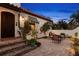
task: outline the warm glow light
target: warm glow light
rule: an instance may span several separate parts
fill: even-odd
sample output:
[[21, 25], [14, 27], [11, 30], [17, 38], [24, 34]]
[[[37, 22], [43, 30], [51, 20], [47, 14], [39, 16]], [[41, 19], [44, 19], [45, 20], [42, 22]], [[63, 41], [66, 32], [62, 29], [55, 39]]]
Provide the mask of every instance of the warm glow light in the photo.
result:
[[20, 21], [24, 21], [26, 19], [24, 17], [20, 16]]
[[31, 25], [32, 30], [35, 30], [35, 25]]
[[24, 26], [24, 22], [25, 18], [21, 16], [20, 17], [20, 26], [23, 27]]

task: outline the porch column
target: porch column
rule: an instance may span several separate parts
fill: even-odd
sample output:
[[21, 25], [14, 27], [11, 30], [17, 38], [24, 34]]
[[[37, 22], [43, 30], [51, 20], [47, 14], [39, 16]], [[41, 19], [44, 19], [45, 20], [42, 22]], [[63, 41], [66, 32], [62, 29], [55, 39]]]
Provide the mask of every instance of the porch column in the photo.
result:
[[0, 40], [1, 38], [1, 11], [0, 13]]

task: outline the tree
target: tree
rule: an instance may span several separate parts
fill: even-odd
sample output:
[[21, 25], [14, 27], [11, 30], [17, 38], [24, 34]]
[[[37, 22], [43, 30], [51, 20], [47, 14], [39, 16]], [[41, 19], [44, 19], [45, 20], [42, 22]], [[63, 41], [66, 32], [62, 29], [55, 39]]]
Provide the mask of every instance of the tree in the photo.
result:
[[47, 31], [52, 27], [52, 23], [50, 22], [46, 22], [46, 24], [45, 22], [41, 28], [40, 27], [41, 31], [41, 32], [45, 33]]
[[54, 30], [59, 29], [59, 25], [54, 23], [52, 26], [53, 31], [54, 29], [56, 29]]
[[79, 27], [79, 11], [77, 11], [73, 13], [70, 17], [69, 25], [70, 29], [73, 29], [77, 27], [78, 25]]
[[77, 11], [71, 15], [70, 18], [74, 19], [75, 21], [79, 23], [79, 11]]
[[58, 21], [57, 25], [58, 29], [68, 29], [68, 25], [67, 22], [62, 19], [63, 20]]

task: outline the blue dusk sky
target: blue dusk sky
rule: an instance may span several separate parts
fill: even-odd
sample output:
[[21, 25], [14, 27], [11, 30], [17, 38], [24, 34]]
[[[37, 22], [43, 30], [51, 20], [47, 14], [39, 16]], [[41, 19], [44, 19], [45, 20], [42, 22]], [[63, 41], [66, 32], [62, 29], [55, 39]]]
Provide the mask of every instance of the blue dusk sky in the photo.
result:
[[39, 15], [41, 15], [52, 18], [54, 22], [55, 21], [58, 21], [60, 19], [69, 19], [70, 15], [76, 11], [79, 10], [79, 3], [23, 3], [22, 2], [21, 7], [29, 10]]

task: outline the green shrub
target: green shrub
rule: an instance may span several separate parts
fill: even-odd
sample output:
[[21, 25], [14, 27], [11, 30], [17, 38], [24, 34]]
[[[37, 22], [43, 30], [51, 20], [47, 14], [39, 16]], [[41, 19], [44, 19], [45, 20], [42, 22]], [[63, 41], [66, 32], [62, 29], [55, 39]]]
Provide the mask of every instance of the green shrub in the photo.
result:
[[40, 27], [41, 32], [45, 32], [44, 33], [49, 30], [51, 26], [50, 27], [50, 22], [46, 22], [46, 24], [45, 22], [41, 28]]
[[38, 47], [42, 44], [35, 39], [32, 39], [28, 41], [30, 46], [33, 47], [37, 46]]
[[33, 47], [36, 46], [37, 41], [35, 40], [37, 39], [33, 39], [29, 40], [29, 45]]

